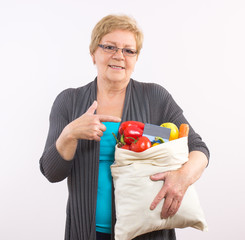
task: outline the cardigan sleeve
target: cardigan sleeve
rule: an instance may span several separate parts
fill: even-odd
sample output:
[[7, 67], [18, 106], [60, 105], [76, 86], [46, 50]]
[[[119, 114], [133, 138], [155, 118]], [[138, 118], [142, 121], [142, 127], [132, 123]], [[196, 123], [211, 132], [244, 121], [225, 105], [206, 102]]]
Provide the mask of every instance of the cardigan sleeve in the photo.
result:
[[56, 141], [64, 128], [71, 120], [72, 102], [72, 89], [67, 89], [60, 93], [55, 100], [52, 107], [49, 120], [49, 129], [44, 151], [39, 161], [40, 165], [40, 169], [44, 176], [51, 182], [56, 182], [61, 181], [67, 177], [70, 173], [73, 164], [73, 160], [69, 161], [64, 160], [60, 155], [57, 150], [56, 145]]
[[148, 87], [148, 94], [150, 102], [153, 107], [151, 109], [151, 114], [153, 123], [159, 125], [165, 122], [171, 122], [175, 124], [179, 127], [183, 123], [189, 124], [190, 130], [188, 138], [188, 142], [189, 152], [194, 151], [200, 151], [204, 153], [209, 161], [210, 155], [209, 150], [205, 143], [199, 134], [195, 132], [188, 120], [184, 117], [183, 111], [170, 94], [166, 89], [161, 86], [157, 84], [150, 84], [150, 87]]

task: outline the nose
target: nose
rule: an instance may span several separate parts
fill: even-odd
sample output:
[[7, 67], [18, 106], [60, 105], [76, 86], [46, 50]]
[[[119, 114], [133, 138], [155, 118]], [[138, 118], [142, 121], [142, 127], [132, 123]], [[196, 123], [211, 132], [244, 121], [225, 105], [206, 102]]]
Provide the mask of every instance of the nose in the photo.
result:
[[118, 48], [116, 52], [113, 54], [113, 58], [117, 58], [124, 59], [123, 49], [119, 48]]

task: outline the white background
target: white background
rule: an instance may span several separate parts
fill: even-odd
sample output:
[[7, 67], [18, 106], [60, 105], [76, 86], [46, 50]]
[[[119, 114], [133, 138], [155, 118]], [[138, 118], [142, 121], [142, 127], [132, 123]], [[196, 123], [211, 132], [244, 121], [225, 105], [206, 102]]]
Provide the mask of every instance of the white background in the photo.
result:
[[48, 119], [52, 103], [59, 92], [68, 87], [78, 87], [93, 80], [96, 75], [96, 70], [92, 63], [88, 49], [92, 28], [104, 16], [111, 13], [126, 13], [136, 18], [145, 35], [144, 45], [133, 76], [136, 80], [159, 83], [166, 87], [184, 110], [185, 115], [210, 148], [211, 157], [209, 166], [196, 186], [209, 227], [209, 232], [204, 232], [191, 228], [177, 230], [178, 239], [183, 240], [244, 239], [244, 204], [245, 200], [244, 187], [245, 178], [244, 131], [245, 116], [244, 112], [245, 48], [245, 2], [241, 0], [171, 0], [153, 0], [149, 1], [135, 0], [114, 1], [104, 0], [77, 1], [73, 0], [23, 0], [19, 1], [3, 0], [0, 4], [0, 78], [1, 82], [0, 103], [1, 116], [0, 121], [0, 147], [1, 157], [0, 190], [0, 240], [63, 240], [65, 221], [65, 211], [67, 195], [66, 182], [51, 184], [39, 172], [39, 160], [45, 144], [48, 128]]

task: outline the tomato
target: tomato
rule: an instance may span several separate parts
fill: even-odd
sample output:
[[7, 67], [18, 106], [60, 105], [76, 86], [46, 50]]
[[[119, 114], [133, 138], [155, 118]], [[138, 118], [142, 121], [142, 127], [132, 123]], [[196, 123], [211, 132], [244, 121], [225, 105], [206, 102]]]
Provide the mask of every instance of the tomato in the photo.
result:
[[131, 146], [129, 145], [123, 145], [121, 148], [123, 149], [130, 150]]
[[131, 144], [131, 150], [135, 152], [141, 152], [146, 150], [150, 148], [151, 147], [151, 143], [149, 139], [145, 136], [141, 136], [139, 139]]

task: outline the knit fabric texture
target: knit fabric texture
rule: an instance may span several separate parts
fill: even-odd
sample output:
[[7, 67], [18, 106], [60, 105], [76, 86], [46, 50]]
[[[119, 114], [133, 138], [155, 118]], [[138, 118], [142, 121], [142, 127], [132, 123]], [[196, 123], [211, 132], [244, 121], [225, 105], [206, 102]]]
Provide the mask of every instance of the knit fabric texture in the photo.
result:
[[[55, 144], [64, 127], [72, 121], [84, 114], [87, 110], [97, 98], [97, 77], [95, 80], [82, 87], [74, 89], [72, 88], [67, 89], [60, 93], [55, 100], [50, 113], [50, 125], [45, 148], [40, 160], [40, 168], [45, 177], [51, 182], [58, 182], [67, 179], [69, 195], [67, 205], [67, 214], [65, 236], [65, 240], [96, 240], [95, 219], [98, 178], [100, 142], [88, 140], [79, 140], [75, 156], [73, 160], [69, 161], [65, 161], [58, 152]], [[182, 110], [176, 103], [166, 89], [159, 85], [154, 83], [147, 83], [139, 82], [132, 79], [131, 78], [126, 90], [122, 121], [133, 120], [159, 125], [165, 122], [173, 122], [179, 127], [181, 123], [188, 123], [190, 126], [190, 131], [188, 140], [189, 144], [189, 151], [197, 150], [203, 152], [209, 159], [209, 152], [207, 147], [199, 135], [195, 132], [184, 116]], [[158, 231], [138, 236], [135, 240], [175, 240], [175, 230], [168, 230]], [[112, 204], [112, 231], [115, 223], [115, 213], [114, 204]], [[112, 193], [112, 203], [115, 199]], [[112, 232], [112, 240], [114, 238]]]

